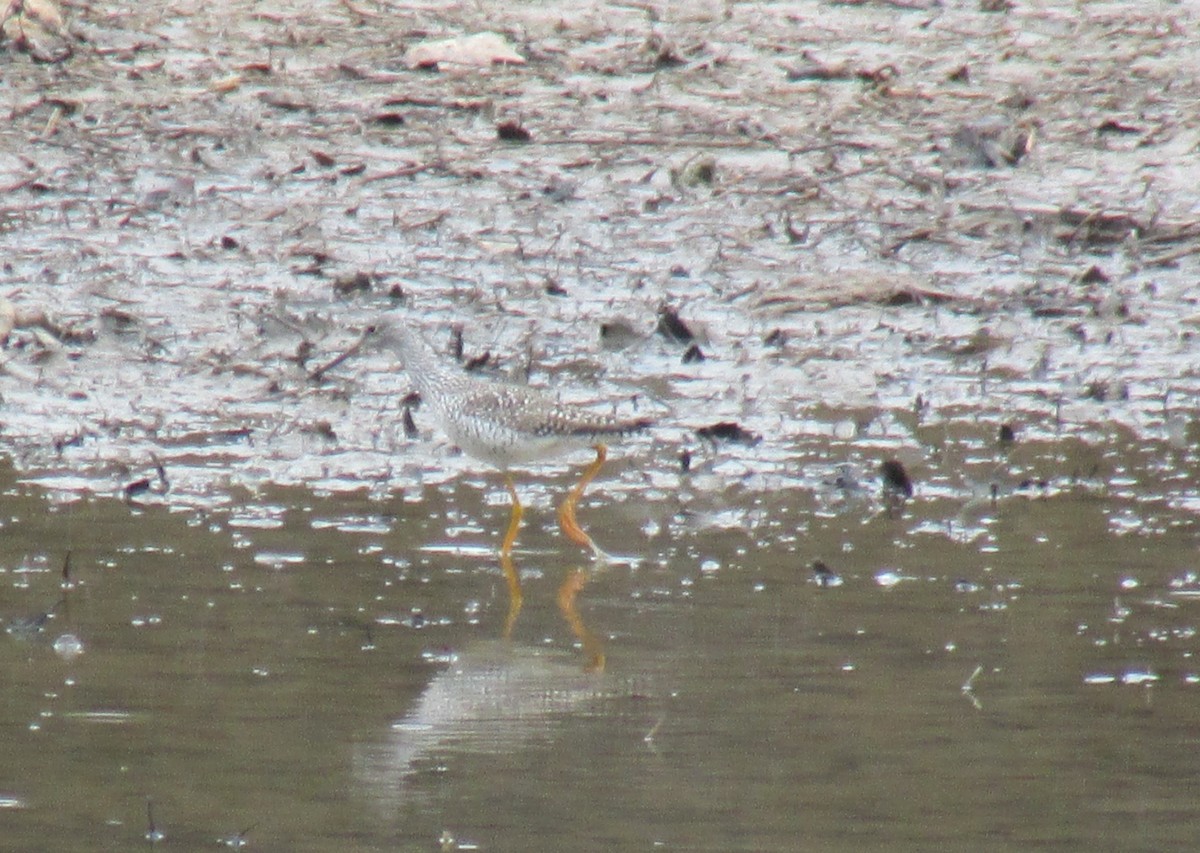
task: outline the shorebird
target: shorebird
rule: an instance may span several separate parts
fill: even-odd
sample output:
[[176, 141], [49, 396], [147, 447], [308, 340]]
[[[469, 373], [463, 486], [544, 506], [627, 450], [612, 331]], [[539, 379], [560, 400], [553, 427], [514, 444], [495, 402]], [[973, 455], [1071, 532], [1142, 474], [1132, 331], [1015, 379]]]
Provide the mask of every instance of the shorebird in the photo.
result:
[[560, 528], [569, 539], [601, 559], [608, 556], [578, 524], [575, 505], [607, 459], [606, 440], [648, 428], [654, 423], [649, 418], [622, 419], [564, 402], [544, 390], [475, 377], [436, 355], [421, 335], [397, 320], [385, 320], [374, 326], [374, 335], [397, 355], [425, 404], [432, 408], [448, 438], [469, 455], [501, 470], [512, 502], [512, 515], [499, 552], [504, 557], [510, 557], [524, 512], [511, 474], [512, 468], [545, 461], [574, 450], [591, 447], [597, 455], [557, 510]]

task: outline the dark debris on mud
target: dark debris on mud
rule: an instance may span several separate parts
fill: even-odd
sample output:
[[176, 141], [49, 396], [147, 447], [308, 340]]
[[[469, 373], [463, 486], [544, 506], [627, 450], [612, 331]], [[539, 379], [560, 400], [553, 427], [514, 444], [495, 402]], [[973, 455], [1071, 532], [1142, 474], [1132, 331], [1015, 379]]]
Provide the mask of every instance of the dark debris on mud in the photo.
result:
[[[402, 458], [420, 456], [399, 403], [408, 386], [386, 357], [353, 349], [360, 333], [381, 311], [402, 310], [437, 336], [457, 323], [474, 351], [502, 352], [501, 370], [543, 384], [586, 387], [593, 398], [636, 409], [653, 401], [670, 409], [679, 430], [645, 440], [673, 444], [675, 461], [704, 426], [728, 422], [766, 440], [719, 451], [787, 469], [788, 450], [829, 436], [812, 409], [870, 414], [894, 444], [921, 445], [903, 416], [915, 399], [974, 418], [1094, 426], [1115, 420], [1141, 434], [1154, 433], [1175, 408], [1195, 412], [1196, 257], [1200, 250], [1195, 188], [1200, 82], [1185, 64], [1198, 22], [1190, 5], [981, 3], [466, 4], [437, 9], [363, 0], [319, 3], [70, 3], [59, 24], [27, 22], [28, 3], [7, 3], [0, 90], [0, 342], [1, 445], [24, 469], [67, 491], [152, 486], [165, 465], [174, 493], [202, 497], [272, 481], [345, 489], [408, 477]], [[1120, 401], [1087, 392], [1100, 385], [1133, 389]]]

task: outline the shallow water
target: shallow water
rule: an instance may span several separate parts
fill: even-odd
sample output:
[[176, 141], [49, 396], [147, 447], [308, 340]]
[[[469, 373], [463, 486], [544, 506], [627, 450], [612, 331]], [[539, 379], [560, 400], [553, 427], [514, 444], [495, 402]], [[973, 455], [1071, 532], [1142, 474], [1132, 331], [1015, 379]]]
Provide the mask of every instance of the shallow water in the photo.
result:
[[[1166, 849], [1193, 839], [1200, 814], [1189, 786], [1200, 663], [1193, 657], [1200, 599], [1195, 519], [1158, 506], [1154, 533], [1120, 522], [1152, 512], [1131, 485], [1121, 497], [1083, 487], [981, 502], [971, 522], [987, 534], [957, 536], [967, 501], [922, 497], [889, 513], [871, 490], [845, 501], [796, 485], [748, 501], [755, 522], [742, 530], [695, 523], [701, 511], [679, 510], [656, 531], [598, 492], [583, 517], [598, 541], [638, 555], [637, 563], [592, 567], [552, 530], [546, 506], [533, 506], [516, 558], [525, 605], [513, 616], [504, 574], [490, 550], [506, 515], [497, 484], [463, 482], [383, 501], [281, 490], [207, 513], [136, 507], [100, 498], [54, 503], [8, 476], [0, 566], [4, 689], [0, 787], [6, 849], [120, 850], [145, 842], [148, 799], [164, 845], [247, 844], [267, 850], [428, 849], [440, 843], [487, 849], [671, 848], [762, 849], [959, 846]], [[823, 558], [843, 583], [818, 586], [807, 564]], [[570, 579], [577, 590], [573, 606], [560, 604], [558, 590]], [[1114, 444], [1106, 455], [1131, 458], [1135, 449]], [[568, 483], [558, 475], [540, 480], [548, 490]], [[60, 570], [70, 551], [68, 589]]]

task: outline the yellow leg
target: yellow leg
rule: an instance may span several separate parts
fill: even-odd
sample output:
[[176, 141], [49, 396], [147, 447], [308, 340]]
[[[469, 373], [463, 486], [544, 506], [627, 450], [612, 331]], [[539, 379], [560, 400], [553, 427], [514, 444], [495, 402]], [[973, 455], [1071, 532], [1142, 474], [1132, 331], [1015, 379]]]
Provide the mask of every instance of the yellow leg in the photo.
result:
[[570, 492], [559, 508], [558, 517], [560, 528], [567, 537], [577, 544], [592, 551], [593, 555], [599, 559], [607, 556], [580, 526], [576, 517], [576, 506], [588, 484], [594, 479], [606, 460], [606, 448], [602, 443], [594, 446], [596, 458], [583, 473], [580, 480]]
[[601, 641], [586, 627], [578, 611], [576, 600], [580, 591], [587, 582], [589, 576], [581, 569], [575, 569], [567, 575], [558, 591], [558, 605], [561, 613], [572, 631], [580, 641], [587, 660], [585, 670], [589, 672], [604, 672], [606, 659]]
[[506, 486], [511, 498], [512, 510], [509, 526], [503, 539], [500, 553], [503, 558], [511, 556], [523, 515], [523, 508], [521, 504], [511, 475], [506, 473]]

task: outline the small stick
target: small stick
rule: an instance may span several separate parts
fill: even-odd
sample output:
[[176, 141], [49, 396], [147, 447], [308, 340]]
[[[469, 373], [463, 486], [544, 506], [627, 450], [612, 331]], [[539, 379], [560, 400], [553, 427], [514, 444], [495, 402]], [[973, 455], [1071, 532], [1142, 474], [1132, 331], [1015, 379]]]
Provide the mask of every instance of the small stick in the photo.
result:
[[962, 694], [967, 697], [976, 710], [982, 710], [982, 704], [974, 693], [974, 683], [978, 676], [983, 672], [983, 665], [978, 665], [961, 688]]
[[363, 330], [358, 339], [347, 349], [326, 363], [312, 370], [307, 377], [312, 381], [320, 381], [325, 374], [359, 352], [371, 334], [371, 329]]

